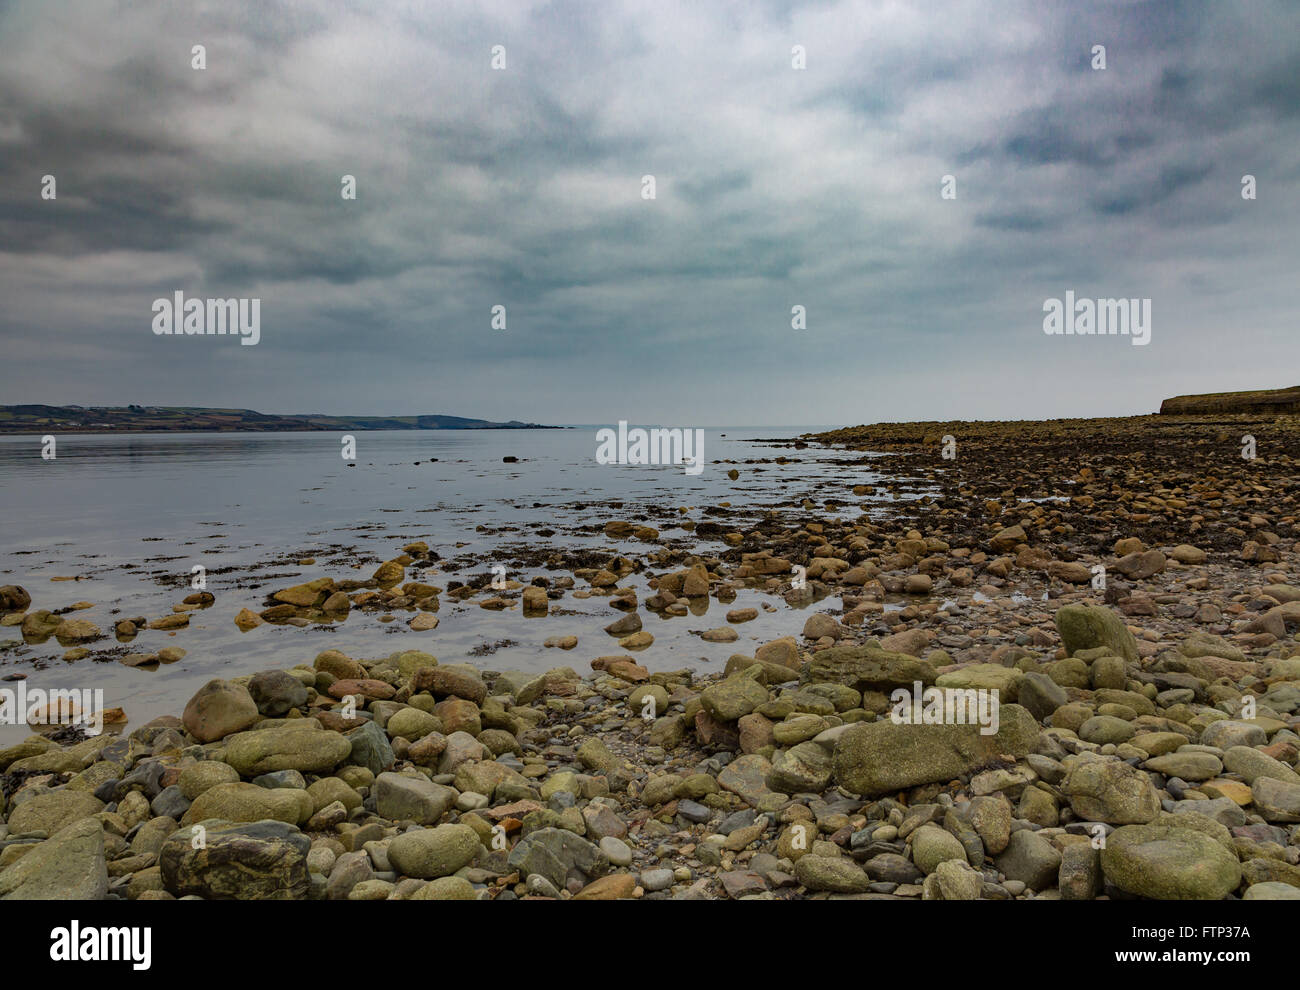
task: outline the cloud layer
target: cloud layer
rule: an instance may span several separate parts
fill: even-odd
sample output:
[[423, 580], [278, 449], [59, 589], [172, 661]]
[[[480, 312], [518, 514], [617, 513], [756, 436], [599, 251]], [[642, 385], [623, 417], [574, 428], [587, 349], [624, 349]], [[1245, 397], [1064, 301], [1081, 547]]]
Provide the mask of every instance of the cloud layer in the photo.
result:
[[[161, 4], [0, 4], [0, 402], [239, 406], [270, 412], [427, 413], [585, 423], [624, 420], [678, 424], [819, 424], [901, 419], [1049, 417], [1150, 412], [1167, 394], [1292, 385], [1300, 355], [1294, 315], [1300, 204], [1300, 21], [1288, 0], [1229, 5], [1211, 2], [942, 2], [772, 3], [323, 3], [286, 6], [225, 0], [180, 11]], [[150, 303], [179, 289], [188, 295], [261, 298], [261, 343], [152, 335]], [[1152, 298], [1153, 342], [1044, 336], [1042, 304], [1070, 289], [1084, 296]], [[357, 200], [340, 198], [342, 175], [357, 177]], [[794, 305], [807, 307], [807, 331], [790, 329]], [[1258, 200], [1241, 198], [1242, 175], [1256, 176]], [[506, 306], [508, 330], [490, 329], [494, 305]], [[41, 199], [43, 175], [56, 176], [57, 200]], [[955, 176], [957, 199], [940, 198], [942, 176]], [[1092, 69], [1093, 45], [1106, 46], [1106, 69]], [[191, 68], [193, 45], [206, 47], [206, 69]], [[655, 176], [656, 199], [642, 198], [642, 176]], [[806, 51], [806, 70], [791, 68], [794, 45]], [[491, 68], [495, 45], [504, 46], [506, 69]]]

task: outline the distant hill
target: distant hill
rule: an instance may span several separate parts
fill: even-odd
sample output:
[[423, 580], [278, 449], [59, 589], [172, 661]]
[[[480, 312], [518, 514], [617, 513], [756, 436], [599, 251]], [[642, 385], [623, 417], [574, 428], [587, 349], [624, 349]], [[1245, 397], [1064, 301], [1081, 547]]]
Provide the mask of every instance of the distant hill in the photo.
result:
[[1300, 414], [1300, 386], [1282, 389], [1178, 396], [1163, 400], [1159, 413], [1166, 415], [1186, 415], [1228, 413]]
[[554, 429], [561, 428], [517, 421], [499, 422], [445, 415], [380, 417], [332, 416], [321, 414], [282, 416], [241, 409], [142, 406], [108, 407], [56, 406], [31, 404], [0, 406], [0, 433], [47, 432], [53, 430], [85, 432], [235, 432], [414, 430], [480, 429]]

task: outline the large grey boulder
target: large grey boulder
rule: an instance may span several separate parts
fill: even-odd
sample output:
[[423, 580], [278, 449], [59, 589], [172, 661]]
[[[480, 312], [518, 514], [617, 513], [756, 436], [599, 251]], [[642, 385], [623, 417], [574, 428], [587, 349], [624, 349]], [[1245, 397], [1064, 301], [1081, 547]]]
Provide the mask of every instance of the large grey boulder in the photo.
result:
[[65, 828], [57, 835], [38, 844], [0, 874], [0, 900], [97, 900], [105, 898], [108, 881], [105, 858], [103, 831], [98, 819], [83, 819]]
[[164, 888], [175, 896], [196, 895], [207, 899], [238, 900], [280, 900], [305, 898], [310, 888], [307, 855], [311, 847], [310, 839], [293, 826], [279, 821], [239, 823], [210, 819], [172, 833], [164, 842], [158, 859]]

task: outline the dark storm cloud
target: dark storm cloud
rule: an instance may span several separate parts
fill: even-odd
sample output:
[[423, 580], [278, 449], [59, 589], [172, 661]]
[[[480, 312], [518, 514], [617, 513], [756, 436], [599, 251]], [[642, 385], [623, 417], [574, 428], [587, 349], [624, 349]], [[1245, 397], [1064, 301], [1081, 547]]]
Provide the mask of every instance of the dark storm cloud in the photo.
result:
[[1050, 221], [1040, 214], [1025, 210], [1007, 212], [978, 214], [975, 219], [976, 225], [996, 230], [1029, 233], [1041, 231], [1049, 227]]
[[1285, 60], [1269, 67], [1263, 74], [1254, 93], [1255, 100], [1261, 108], [1281, 118], [1293, 118], [1300, 115], [1300, 54], [1296, 54]]
[[1140, 180], [1125, 191], [1094, 200], [1092, 205], [1099, 213], [1109, 215], [1124, 215], [1140, 210], [1152, 208], [1164, 202], [1181, 190], [1197, 185], [1211, 173], [1212, 169], [1208, 164], [1186, 164], [1162, 167], [1157, 175], [1149, 180]]
[[[363, 413], [436, 412], [556, 421], [650, 420], [702, 424], [1117, 413], [1152, 409], [1165, 394], [1276, 385], [1256, 360], [1224, 360], [1223, 326], [1237, 327], [1240, 354], [1269, 353], [1269, 367], [1296, 366], [1288, 281], [1295, 269], [1300, 36], [1291, 3], [1268, 0], [1241, 7], [1203, 2], [1002, 3], [993, 17], [986, 2], [542, 3], [479, 3], [0, 4], [0, 402], [159, 403]], [[1041, 302], [1067, 290], [1154, 298], [1154, 341], [1147, 349], [1043, 336]], [[152, 335], [150, 302], [179, 288], [189, 294], [262, 298], [263, 338], [257, 347]], [[1241, 175], [1257, 176], [1260, 201], [1240, 199]], [[507, 306], [509, 330], [489, 329], [492, 306]], [[40, 199], [42, 175], [57, 176], [58, 200]], [[358, 200], [339, 198], [341, 176], [356, 176]], [[792, 306], [807, 307], [808, 331], [790, 329]], [[192, 45], [206, 45], [207, 69], [190, 68]], [[1106, 45], [1107, 69], [1091, 69], [1092, 45]], [[958, 199], [940, 199], [940, 179], [955, 176]], [[492, 46], [505, 46], [507, 70], [490, 69]], [[807, 70], [791, 69], [792, 46], [805, 48]], [[642, 175], [655, 176], [657, 198], [642, 199]]]

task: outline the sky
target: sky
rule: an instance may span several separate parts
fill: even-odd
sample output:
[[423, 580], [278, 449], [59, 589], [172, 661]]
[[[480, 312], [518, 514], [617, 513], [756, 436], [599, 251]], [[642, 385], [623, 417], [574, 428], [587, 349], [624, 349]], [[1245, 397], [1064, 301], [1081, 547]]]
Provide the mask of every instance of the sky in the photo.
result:
[[[194, 405], [357, 415], [434, 413], [536, 422], [778, 425], [1122, 415], [1151, 412], [1169, 395], [1300, 385], [1296, 290], [1300, 255], [1300, 11], [1293, 0], [810, 2], [671, 0], [266, 3], [229, 0], [188, 4], [0, 0], [0, 403]], [[1151, 339], [1044, 334], [1045, 302], [1076, 297], [1151, 299]], [[154, 300], [184, 297], [260, 299], [259, 339], [154, 334]], [[343, 198], [343, 175], [355, 176], [356, 199]], [[1244, 175], [1254, 176], [1255, 199], [1242, 197]]]

